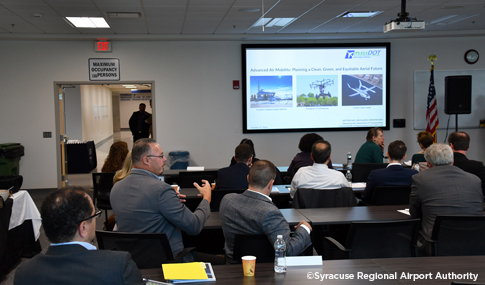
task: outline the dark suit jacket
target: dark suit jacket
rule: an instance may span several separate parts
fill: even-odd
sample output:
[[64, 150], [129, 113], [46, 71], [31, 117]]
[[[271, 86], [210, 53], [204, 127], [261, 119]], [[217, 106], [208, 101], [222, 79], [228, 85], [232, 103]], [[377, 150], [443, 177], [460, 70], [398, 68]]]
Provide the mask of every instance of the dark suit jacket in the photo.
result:
[[246, 164], [241, 162], [242, 163], [236, 163], [235, 165], [220, 169], [217, 174], [216, 184], [215, 189], [248, 189], [248, 183], [247, 176], [249, 173], [250, 168]]
[[473, 174], [479, 177], [481, 181], [482, 185], [482, 192], [485, 196], [485, 167], [483, 163], [479, 161], [471, 160], [470, 160], [464, 155], [460, 153], [454, 152], [454, 161], [453, 165], [458, 167], [465, 171]]
[[145, 112], [142, 115], [139, 110], [138, 111], [134, 112], [133, 113], [129, 120], [129, 124], [130, 130], [134, 136], [137, 130], [137, 126], [138, 120], [141, 116], [144, 121], [142, 130], [141, 130], [143, 137], [148, 137], [150, 132], [150, 124], [146, 123], [146, 120], [150, 118], [152, 114]]
[[370, 172], [367, 180], [366, 187], [361, 197], [364, 202], [368, 204], [371, 202], [373, 194], [375, 187], [380, 186], [391, 186], [412, 185], [412, 175], [419, 173], [416, 170], [403, 168], [401, 165], [392, 165], [386, 168], [374, 170]]
[[288, 256], [298, 255], [311, 245], [311, 240], [310, 236], [304, 228], [300, 227], [295, 230], [294, 234], [290, 238], [290, 230], [289, 225], [279, 209], [267, 198], [259, 194], [252, 191], [247, 190], [241, 194], [229, 194], [225, 195], [221, 202], [220, 209], [220, 216], [223, 232], [225, 239], [225, 251], [229, 258], [232, 258], [234, 246], [234, 239], [236, 234], [256, 235], [261, 234], [265, 234], [268, 238], [271, 244], [274, 244], [278, 235], [282, 235], [286, 243]]
[[410, 213], [412, 218], [421, 218], [422, 222], [421, 228], [427, 235], [431, 236], [435, 219], [437, 215], [483, 215], [483, 197], [479, 178], [458, 168], [451, 165], [444, 165], [432, 167], [424, 171], [412, 176], [412, 184], [410, 198]]
[[15, 275], [14, 284], [44, 284], [48, 285], [55, 284], [144, 284], [141, 273], [131, 258], [130, 253], [119, 251], [93, 250], [88, 250], [82, 246], [77, 244], [70, 245], [50, 246], [45, 254], [40, 254], [29, 260], [23, 261], [17, 269]]

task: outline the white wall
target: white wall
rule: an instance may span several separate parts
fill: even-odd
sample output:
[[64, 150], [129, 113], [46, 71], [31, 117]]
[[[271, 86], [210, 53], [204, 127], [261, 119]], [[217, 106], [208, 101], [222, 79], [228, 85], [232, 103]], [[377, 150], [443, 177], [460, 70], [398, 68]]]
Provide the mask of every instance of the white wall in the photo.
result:
[[[190, 151], [192, 162], [208, 167], [220, 167], [228, 165], [234, 149], [242, 138], [247, 137], [253, 139], [258, 158], [271, 160], [277, 165], [288, 165], [298, 150], [298, 142], [303, 133], [242, 134], [241, 90], [232, 90], [232, 80], [241, 80], [241, 63], [240, 46], [242, 42], [232, 41], [129, 42], [115, 41], [113, 53], [99, 55], [93, 51], [92, 42], [46, 41], [0, 41], [0, 101], [0, 142], [12, 141], [22, 143], [26, 149], [20, 163], [20, 172], [24, 177], [24, 188], [57, 188], [57, 143], [54, 136], [50, 139], [42, 139], [42, 131], [56, 132], [54, 82], [88, 82], [87, 59], [99, 57], [120, 58], [121, 81], [153, 81], [153, 101], [156, 112], [156, 129], [157, 139], [165, 152], [181, 149]], [[472, 66], [463, 61], [463, 53], [471, 47], [483, 53], [479, 48], [485, 46], [485, 37], [462, 37], [456, 38], [406, 39], [391, 39], [391, 119], [406, 118], [406, 128], [385, 131], [386, 143], [399, 139], [405, 140], [411, 155], [419, 150], [416, 140], [417, 131], [413, 129], [413, 71], [429, 69], [428, 55], [437, 54], [436, 70], [485, 69], [485, 59]], [[329, 132], [320, 134], [333, 144], [332, 160], [336, 163], [343, 162], [348, 150], [354, 154], [365, 140], [366, 131], [352, 132]], [[469, 129], [472, 141], [469, 157], [485, 161], [485, 151], [483, 147], [485, 129]], [[443, 140], [445, 131], [439, 130], [438, 135], [439, 142]], [[144, 52], [139, 52], [140, 45], [144, 46]]]
[[82, 126], [83, 140], [92, 141], [96, 144], [113, 135], [112, 97], [112, 92], [107, 88], [100, 85], [81, 85]]

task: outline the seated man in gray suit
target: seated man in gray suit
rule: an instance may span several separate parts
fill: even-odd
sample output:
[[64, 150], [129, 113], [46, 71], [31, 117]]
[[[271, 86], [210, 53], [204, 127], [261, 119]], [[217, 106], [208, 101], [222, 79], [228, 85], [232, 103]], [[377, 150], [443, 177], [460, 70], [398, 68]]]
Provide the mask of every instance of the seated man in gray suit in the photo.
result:
[[[124, 232], [147, 233], [166, 233], [174, 256], [183, 250], [182, 231], [190, 235], [197, 235], [202, 229], [210, 214], [211, 186], [208, 181], [203, 180], [203, 188], [196, 183], [193, 184], [200, 192], [203, 199], [195, 211], [190, 211], [182, 202], [185, 195], [178, 194], [173, 188], [158, 177], [162, 173], [166, 158], [164, 158], [163, 151], [159, 144], [153, 139], [144, 138], [137, 141], [132, 150], [133, 168], [129, 176], [118, 182], [113, 186], [110, 196], [110, 200], [116, 219], [118, 231]], [[185, 262], [193, 261], [191, 256], [187, 256], [181, 260]]]
[[276, 176], [276, 168], [270, 161], [264, 160], [259, 160], [253, 164], [248, 175], [249, 189], [241, 194], [231, 194], [225, 195], [220, 204], [220, 217], [225, 240], [225, 250], [228, 260], [232, 260], [234, 245], [234, 239], [236, 234], [254, 235], [265, 234], [268, 238], [271, 244], [274, 244], [278, 235], [282, 235], [286, 243], [288, 256], [298, 255], [311, 245], [310, 233], [312, 228], [307, 222], [301, 221], [295, 228], [295, 233], [291, 237], [289, 225], [280, 211], [272, 202], [269, 196]]
[[465, 132], [454, 132], [449, 135], [448, 139], [448, 143], [449, 143], [454, 152], [454, 160], [453, 165], [465, 171], [473, 174], [479, 177], [482, 183], [482, 193], [485, 194], [485, 167], [483, 163], [475, 160], [471, 160], [466, 157], [466, 154], [469, 149], [470, 140], [470, 136]]
[[412, 176], [412, 185], [410, 197], [410, 213], [412, 218], [422, 218], [422, 229], [427, 235], [431, 236], [436, 216], [441, 215], [483, 215], [483, 198], [480, 179], [476, 176], [453, 166], [453, 152], [450, 146], [444, 144], [436, 143], [427, 148], [424, 154], [429, 167], [426, 171], [421, 172]]
[[96, 223], [96, 218], [100, 216], [101, 212], [95, 208], [91, 199], [81, 187], [67, 187], [51, 193], [45, 198], [41, 207], [42, 222], [45, 233], [51, 244], [46, 253], [38, 255], [29, 260], [22, 262], [15, 272], [14, 284], [144, 284], [141, 273], [128, 252], [97, 250], [92, 244], [95, 237]]

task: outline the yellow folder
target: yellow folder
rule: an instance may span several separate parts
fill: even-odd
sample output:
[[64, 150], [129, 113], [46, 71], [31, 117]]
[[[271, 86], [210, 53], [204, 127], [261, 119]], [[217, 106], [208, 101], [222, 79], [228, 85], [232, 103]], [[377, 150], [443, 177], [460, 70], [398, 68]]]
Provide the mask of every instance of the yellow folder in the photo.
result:
[[206, 268], [205, 263], [201, 262], [194, 262], [190, 263], [165, 264], [162, 264], [162, 268], [164, 275], [165, 280], [181, 280], [186, 279], [190, 280], [195, 279], [208, 279], [205, 269]]

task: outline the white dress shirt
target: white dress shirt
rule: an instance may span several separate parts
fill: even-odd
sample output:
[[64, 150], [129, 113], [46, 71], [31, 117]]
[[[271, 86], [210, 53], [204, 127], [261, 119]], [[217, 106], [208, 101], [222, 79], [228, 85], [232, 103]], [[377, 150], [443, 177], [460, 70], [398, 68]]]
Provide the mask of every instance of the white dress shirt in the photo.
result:
[[311, 166], [301, 167], [295, 175], [291, 183], [290, 195], [293, 198], [298, 188], [321, 189], [323, 190], [328, 189], [336, 189], [344, 187], [351, 187], [350, 183], [346, 179], [343, 173], [336, 170], [331, 169], [330, 170], [326, 164], [315, 163]]

